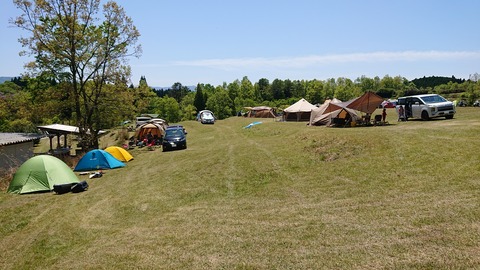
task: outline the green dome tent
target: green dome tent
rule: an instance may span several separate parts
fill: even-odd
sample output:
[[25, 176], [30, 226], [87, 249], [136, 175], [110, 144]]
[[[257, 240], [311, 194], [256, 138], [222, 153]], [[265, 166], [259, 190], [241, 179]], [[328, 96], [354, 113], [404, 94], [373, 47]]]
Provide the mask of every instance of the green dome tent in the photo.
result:
[[8, 193], [15, 193], [19, 194], [43, 191], [52, 191], [54, 185], [59, 185], [76, 183], [80, 182], [74, 172], [61, 160], [55, 157], [47, 155], [38, 155], [24, 162], [16, 172], [7, 190]]

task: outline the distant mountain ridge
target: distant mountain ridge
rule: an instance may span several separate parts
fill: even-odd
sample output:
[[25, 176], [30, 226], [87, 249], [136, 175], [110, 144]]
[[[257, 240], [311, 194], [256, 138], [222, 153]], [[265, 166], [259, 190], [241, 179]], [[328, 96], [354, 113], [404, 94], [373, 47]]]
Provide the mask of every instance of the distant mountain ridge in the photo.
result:
[[0, 83], [2, 83], [6, 81], [9, 81], [15, 77], [0, 77]]
[[[172, 86], [164, 87], [163, 87], [154, 86], [150, 88], [154, 88], [156, 90], [165, 90], [172, 89]], [[195, 91], [196, 87], [197, 86], [185, 86], [188, 88], [192, 91]]]

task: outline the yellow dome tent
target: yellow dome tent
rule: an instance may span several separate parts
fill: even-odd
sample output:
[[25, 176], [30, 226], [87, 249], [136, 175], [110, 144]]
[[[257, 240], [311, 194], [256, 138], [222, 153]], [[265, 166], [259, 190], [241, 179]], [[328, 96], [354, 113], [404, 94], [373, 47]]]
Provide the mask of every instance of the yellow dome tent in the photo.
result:
[[133, 157], [129, 152], [122, 148], [117, 146], [110, 146], [105, 149], [105, 151], [109, 153], [115, 157], [117, 159], [124, 162], [127, 162], [133, 159]]

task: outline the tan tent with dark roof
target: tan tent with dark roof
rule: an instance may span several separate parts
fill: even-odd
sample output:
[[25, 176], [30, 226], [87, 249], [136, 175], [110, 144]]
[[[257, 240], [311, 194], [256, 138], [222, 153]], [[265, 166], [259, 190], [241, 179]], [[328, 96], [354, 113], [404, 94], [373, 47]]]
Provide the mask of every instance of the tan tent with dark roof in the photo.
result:
[[246, 117], [257, 118], [276, 118], [275, 111], [273, 108], [265, 106], [258, 106], [256, 107], [245, 107], [248, 111], [246, 115]]

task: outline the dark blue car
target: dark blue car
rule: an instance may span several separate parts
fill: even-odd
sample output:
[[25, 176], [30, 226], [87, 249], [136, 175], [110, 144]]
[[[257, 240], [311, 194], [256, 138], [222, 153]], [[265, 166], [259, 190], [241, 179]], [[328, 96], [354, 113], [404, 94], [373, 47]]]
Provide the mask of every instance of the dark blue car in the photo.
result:
[[169, 127], [165, 130], [165, 134], [163, 139], [162, 146], [163, 151], [167, 151], [177, 149], [186, 149], [187, 147], [186, 133], [183, 127], [179, 126], [180, 127]]

